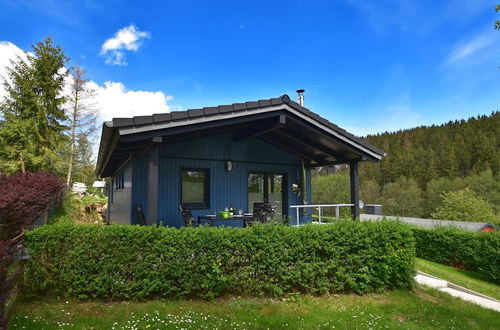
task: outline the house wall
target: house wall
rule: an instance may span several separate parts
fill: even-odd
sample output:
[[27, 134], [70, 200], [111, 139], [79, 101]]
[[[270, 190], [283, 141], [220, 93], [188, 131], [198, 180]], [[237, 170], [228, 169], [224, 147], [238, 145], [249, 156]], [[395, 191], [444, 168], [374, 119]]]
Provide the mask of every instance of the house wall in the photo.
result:
[[133, 190], [132, 188], [132, 201], [130, 206], [131, 210], [131, 224], [139, 224], [136, 209], [136, 204], [140, 204], [144, 210], [145, 219], [147, 219], [148, 213], [147, 207], [148, 193], [147, 189], [148, 175], [148, 165], [149, 160], [147, 155], [140, 157], [136, 158], [130, 163], [133, 168], [132, 179]]
[[130, 206], [132, 201], [132, 175], [133, 173], [132, 166], [128, 165], [113, 177], [112, 182], [112, 189], [110, 189], [110, 193], [108, 206], [109, 210], [108, 217], [109, 215], [109, 223], [116, 224], [131, 224], [131, 210]]
[[[300, 172], [300, 158], [288, 152], [256, 139], [252, 138], [237, 142], [233, 138], [232, 134], [220, 134], [220, 135], [169, 144], [164, 144], [160, 147], [159, 156], [158, 221], [164, 225], [179, 227], [184, 225], [181, 215], [178, 209], [181, 196], [181, 186], [180, 177], [182, 168], [192, 168], [209, 169], [210, 191], [210, 209], [192, 210], [193, 217], [201, 215], [213, 214], [230, 206], [248, 211], [247, 181], [249, 172], [267, 172], [286, 173], [285, 212], [290, 216], [289, 223], [295, 223], [295, 213], [288, 208], [289, 205], [300, 204], [300, 199], [291, 189], [292, 183], [299, 182]], [[133, 168], [130, 174], [132, 189], [128, 206], [121, 203], [117, 205], [115, 200], [111, 213], [116, 212], [111, 217], [114, 223], [118, 223], [117, 216], [126, 215], [120, 223], [139, 224], [134, 206], [138, 203], [142, 205], [146, 219], [148, 215], [148, 154], [133, 160], [127, 168]], [[310, 169], [306, 169], [308, 197], [309, 203], [311, 200]], [[231, 160], [234, 168], [229, 172], [225, 170], [225, 160]], [[232, 225], [242, 225], [242, 223], [221, 221], [217, 224]]]
[[[215, 214], [227, 207], [231, 206], [248, 212], [247, 179], [249, 172], [254, 171], [285, 173], [287, 177], [286, 190], [285, 196], [288, 200], [288, 204], [295, 204], [300, 202], [299, 198], [291, 191], [291, 183], [298, 181], [300, 159], [289, 153], [256, 139], [249, 139], [238, 142], [234, 141], [231, 134], [221, 134], [221, 135], [187, 141], [170, 145], [163, 145], [160, 150], [159, 181], [159, 207], [158, 211], [159, 221], [166, 225], [179, 227], [184, 224], [178, 208], [181, 196], [180, 185], [180, 174], [182, 168], [204, 168], [209, 169], [210, 189], [210, 209], [192, 210], [192, 214], [196, 219], [198, 215]], [[225, 160], [231, 160], [234, 168], [229, 172], [225, 170]], [[242, 225], [235, 222], [220, 223], [220, 224], [231, 225]], [[288, 211], [287, 205], [284, 212]]]

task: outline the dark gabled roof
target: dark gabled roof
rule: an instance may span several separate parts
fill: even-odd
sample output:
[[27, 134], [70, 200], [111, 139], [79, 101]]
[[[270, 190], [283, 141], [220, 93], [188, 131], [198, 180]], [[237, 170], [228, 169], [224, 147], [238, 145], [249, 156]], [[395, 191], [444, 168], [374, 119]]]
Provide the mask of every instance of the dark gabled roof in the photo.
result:
[[[384, 151], [355, 136], [292, 100], [285, 94], [280, 97], [255, 101], [195, 109], [191, 109], [184, 111], [173, 111], [169, 113], [154, 114], [149, 116], [136, 116], [132, 118], [114, 118], [110, 121], [104, 123], [96, 169], [97, 173], [102, 176], [105, 168], [108, 164], [111, 154], [122, 136], [139, 135], [145, 139], [155, 135], [161, 135], [161, 130], [166, 130], [194, 124], [200, 124], [233, 118], [250, 116], [258, 114], [262, 115], [280, 110], [288, 113], [292, 112], [295, 117], [307, 120], [309, 124], [324, 130], [329, 130], [339, 138], [349, 143], [357, 145], [368, 154], [368, 159], [377, 161], [386, 155]], [[130, 144], [140, 139], [123, 139]], [[126, 151], [138, 147], [133, 145], [125, 147]], [[119, 164], [122, 158], [113, 161]]]

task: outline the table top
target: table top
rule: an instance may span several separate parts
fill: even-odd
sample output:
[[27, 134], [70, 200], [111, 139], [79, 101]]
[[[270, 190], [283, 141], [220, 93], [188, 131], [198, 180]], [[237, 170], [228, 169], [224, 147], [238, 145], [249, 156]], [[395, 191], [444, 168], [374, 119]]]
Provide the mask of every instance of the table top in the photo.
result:
[[219, 215], [219, 216], [212, 214], [210, 215], [198, 216], [199, 219], [216, 220], [242, 220], [246, 219], [253, 218], [253, 214], [246, 213], [246, 214], [241, 215], [237, 215], [229, 216], [226, 218], [224, 218]]

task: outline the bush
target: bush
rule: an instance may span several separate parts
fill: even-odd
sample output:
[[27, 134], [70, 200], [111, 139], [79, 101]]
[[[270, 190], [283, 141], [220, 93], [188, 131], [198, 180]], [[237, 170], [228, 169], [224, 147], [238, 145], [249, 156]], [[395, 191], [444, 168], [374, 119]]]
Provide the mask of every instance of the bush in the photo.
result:
[[414, 272], [414, 240], [408, 225], [389, 221], [370, 223], [342, 221], [333, 225], [293, 227], [278, 225], [258, 225], [247, 228], [221, 228], [209, 227], [176, 229], [133, 226], [89, 226], [57, 225], [41, 227], [27, 233], [27, 245], [32, 256], [26, 267], [25, 284], [26, 292], [37, 295], [54, 294], [63, 297], [118, 299], [143, 299], [153, 297], [198, 297], [211, 299], [226, 294], [261, 296], [279, 296], [294, 292], [317, 294], [332, 292], [346, 292], [363, 293], [410, 286]]
[[493, 207], [486, 201], [480, 197], [473, 191], [468, 188], [460, 190], [447, 192], [442, 195], [442, 203], [432, 215], [432, 217], [436, 219], [481, 222], [498, 223], [497, 218], [494, 213]]
[[54, 175], [42, 172], [40, 173], [30, 173], [13, 175], [8, 177], [4, 176], [0, 176], [0, 329], [6, 328], [6, 320], [4, 312], [6, 309], [7, 304], [11, 303], [11, 294], [18, 285], [22, 272], [22, 267], [19, 267], [15, 260], [14, 256], [23, 240], [23, 230], [32, 225], [46, 210], [50, 202], [62, 192], [64, 185], [61, 179]]
[[52, 199], [59, 196], [63, 190], [65, 186], [64, 182], [57, 176], [47, 172], [18, 174], [7, 177], [0, 177], [0, 215], [1, 223], [16, 227], [14, 231], [17, 232], [28, 227], [41, 216], [48, 206]]
[[464, 188], [465, 186], [462, 178], [458, 177], [452, 179], [445, 177], [440, 177], [442, 178], [433, 179], [428, 182], [426, 186], [425, 197], [425, 204], [423, 217], [430, 218], [432, 213], [436, 211], [437, 207], [441, 204], [442, 200], [441, 195], [450, 191], [456, 191]]
[[417, 257], [431, 261], [466, 269], [478, 272], [484, 274], [496, 283], [500, 283], [500, 232], [472, 232], [454, 228], [446, 227], [434, 229], [427, 229], [415, 227], [413, 229], [416, 245], [416, 253]]

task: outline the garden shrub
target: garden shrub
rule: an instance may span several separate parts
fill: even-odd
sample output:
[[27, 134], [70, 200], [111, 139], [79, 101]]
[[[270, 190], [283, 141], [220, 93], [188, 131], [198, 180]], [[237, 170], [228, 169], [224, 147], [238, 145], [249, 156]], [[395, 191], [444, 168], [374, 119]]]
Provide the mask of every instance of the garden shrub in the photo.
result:
[[491, 223], [499, 223], [498, 219], [494, 212], [493, 206], [470, 189], [466, 188], [461, 190], [447, 192], [442, 195], [442, 203], [432, 215], [432, 218], [459, 221], [482, 222]]
[[500, 232], [471, 232], [456, 228], [444, 227], [433, 229], [429, 229], [414, 227], [413, 229], [416, 245], [416, 253], [417, 257], [431, 261], [479, 272], [485, 275], [495, 282], [500, 284]]
[[0, 329], [7, 328], [6, 309], [12, 303], [11, 295], [19, 285], [23, 269], [16, 260], [15, 256], [19, 246], [23, 241], [23, 231], [32, 225], [47, 209], [52, 201], [60, 195], [65, 186], [61, 178], [46, 172], [18, 174], [10, 176], [0, 176]]
[[14, 226], [13, 231], [18, 232], [23, 229], [28, 227], [42, 215], [52, 200], [60, 195], [65, 187], [64, 183], [60, 178], [53, 174], [46, 172], [39, 172], [37, 173], [21, 173], [10, 176], [0, 176], [0, 222], [4, 225]]
[[113, 299], [144, 299], [152, 297], [198, 297], [209, 299], [228, 294], [259, 296], [279, 296], [294, 292], [321, 294], [332, 292], [346, 292], [363, 293], [411, 286], [414, 270], [414, 240], [410, 228], [405, 224], [388, 221], [372, 223], [342, 221], [331, 225], [311, 225], [299, 227], [291, 227], [280, 225], [258, 225], [247, 228], [202, 227], [177, 229], [134, 226], [94, 226], [56, 225], [41, 227], [27, 233], [27, 245], [32, 257], [26, 265], [25, 286], [26, 292], [35, 295], [54, 295], [62, 297]]

